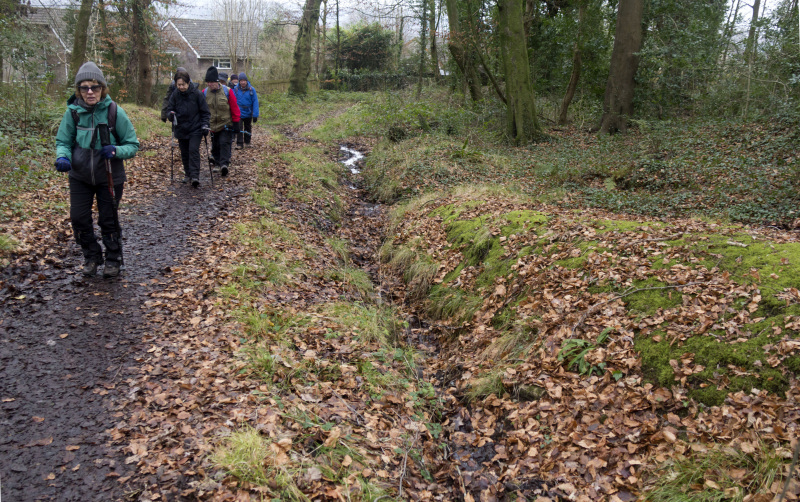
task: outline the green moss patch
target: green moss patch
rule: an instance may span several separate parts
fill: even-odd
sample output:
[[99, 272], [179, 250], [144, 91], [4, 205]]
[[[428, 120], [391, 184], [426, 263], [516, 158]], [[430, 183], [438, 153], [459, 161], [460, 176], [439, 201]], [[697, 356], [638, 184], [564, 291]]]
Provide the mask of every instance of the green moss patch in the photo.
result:
[[664, 224], [659, 222], [646, 222], [622, 220], [597, 220], [593, 222], [598, 234], [601, 234], [614, 231], [620, 232], [637, 231], [641, 231], [649, 229], [658, 229], [663, 228]]
[[666, 284], [653, 277], [643, 281], [634, 281], [634, 287], [642, 290], [623, 298], [628, 308], [633, 313], [642, 313], [648, 315], [653, 315], [660, 309], [672, 309], [682, 304], [682, 294], [676, 289], [671, 288], [667, 289], [656, 289], [666, 287]]

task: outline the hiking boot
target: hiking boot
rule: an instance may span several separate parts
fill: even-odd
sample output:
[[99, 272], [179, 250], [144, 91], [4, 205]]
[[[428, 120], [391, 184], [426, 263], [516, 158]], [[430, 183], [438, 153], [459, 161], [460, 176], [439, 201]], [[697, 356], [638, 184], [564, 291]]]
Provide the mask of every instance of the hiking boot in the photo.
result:
[[244, 146], [243, 144], [238, 144], [237, 142], [237, 145], [235, 147], [236, 150], [241, 150], [245, 147]]
[[220, 172], [220, 167], [218, 166], [213, 166], [212, 169], [212, 173], [217, 174], [221, 173]]
[[85, 277], [91, 277], [95, 276], [97, 272], [98, 264], [95, 260], [87, 260], [83, 268], [82, 273]]
[[191, 182], [192, 187], [197, 188], [199, 185], [200, 184], [199, 179], [195, 178], [193, 178], [192, 177]]
[[223, 165], [220, 169], [220, 175], [224, 177], [225, 176], [227, 176], [229, 169], [227, 165]]
[[185, 176], [182, 181], [182, 183], [186, 184], [190, 182], [190, 178], [189, 176]]
[[119, 262], [113, 261], [107, 261], [104, 267], [103, 274], [103, 278], [110, 278], [117, 277], [120, 272], [120, 266]]

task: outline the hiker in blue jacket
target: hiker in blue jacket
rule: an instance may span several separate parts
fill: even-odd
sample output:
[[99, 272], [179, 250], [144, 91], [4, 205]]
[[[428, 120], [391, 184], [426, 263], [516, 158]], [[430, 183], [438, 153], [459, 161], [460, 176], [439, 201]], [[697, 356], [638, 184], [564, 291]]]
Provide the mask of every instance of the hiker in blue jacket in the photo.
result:
[[252, 123], [256, 123], [259, 115], [259, 106], [257, 94], [254, 88], [250, 85], [244, 72], [239, 73], [239, 83], [234, 89], [236, 100], [240, 110], [241, 116], [241, 132], [237, 136], [237, 149], [241, 149], [246, 145], [250, 144], [252, 132]]

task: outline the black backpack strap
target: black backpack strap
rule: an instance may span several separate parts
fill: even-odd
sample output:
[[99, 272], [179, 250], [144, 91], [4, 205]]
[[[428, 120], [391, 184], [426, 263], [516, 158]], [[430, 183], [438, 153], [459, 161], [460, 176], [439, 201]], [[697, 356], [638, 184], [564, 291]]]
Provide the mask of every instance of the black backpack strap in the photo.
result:
[[[116, 129], [117, 109], [117, 102], [112, 101], [108, 108], [108, 116], [107, 114], [109, 130], [114, 136], [116, 144], [119, 144], [120, 142]], [[74, 109], [70, 109], [71, 114], [76, 128], [76, 135], [77, 133], [77, 126], [79, 122], [78, 112]]]
[[116, 128], [117, 108], [117, 103], [114, 101], [112, 101], [108, 109], [108, 124], [110, 132], [115, 135], [114, 136], [116, 144], [120, 144], [120, 140], [117, 134]]

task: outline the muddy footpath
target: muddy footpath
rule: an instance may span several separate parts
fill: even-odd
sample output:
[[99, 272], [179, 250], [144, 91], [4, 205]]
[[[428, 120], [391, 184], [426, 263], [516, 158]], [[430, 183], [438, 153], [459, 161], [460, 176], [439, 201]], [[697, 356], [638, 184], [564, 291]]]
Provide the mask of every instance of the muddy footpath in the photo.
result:
[[119, 405], [129, 391], [125, 379], [137, 371], [137, 359], [143, 350], [142, 337], [157, 335], [145, 321], [144, 301], [167, 283], [166, 275], [174, 264], [197, 250], [189, 235], [204, 235], [223, 225], [249, 191], [254, 173], [242, 163], [237, 169], [236, 151], [230, 176], [216, 179], [212, 189], [205, 162], [201, 171], [201, 187], [197, 190], [179, 182], [180, 162], [176, 161], [174, 182], [169, 181], [169, 146], [164, 139], [145, 146], [139, 155], [147, 155], [160, 166], [154, 176], [138, 178], [128, 165], [130, 182], [124, 197], [120, 215], [123, 230], [125, 267], [119, 279], [85, 278], [80, 274], [83, 259], [71, 235], [67, 211], [60, 220], [43, 224], [41, 247], [0, 270], [0, 499], [8, 501], [70, 501], [117, 500], [126, 497], [119, 479], [131, 475], [135, 465], [127, 465], [121, 447], [110, 447], [108, 432], [120, 419]]

